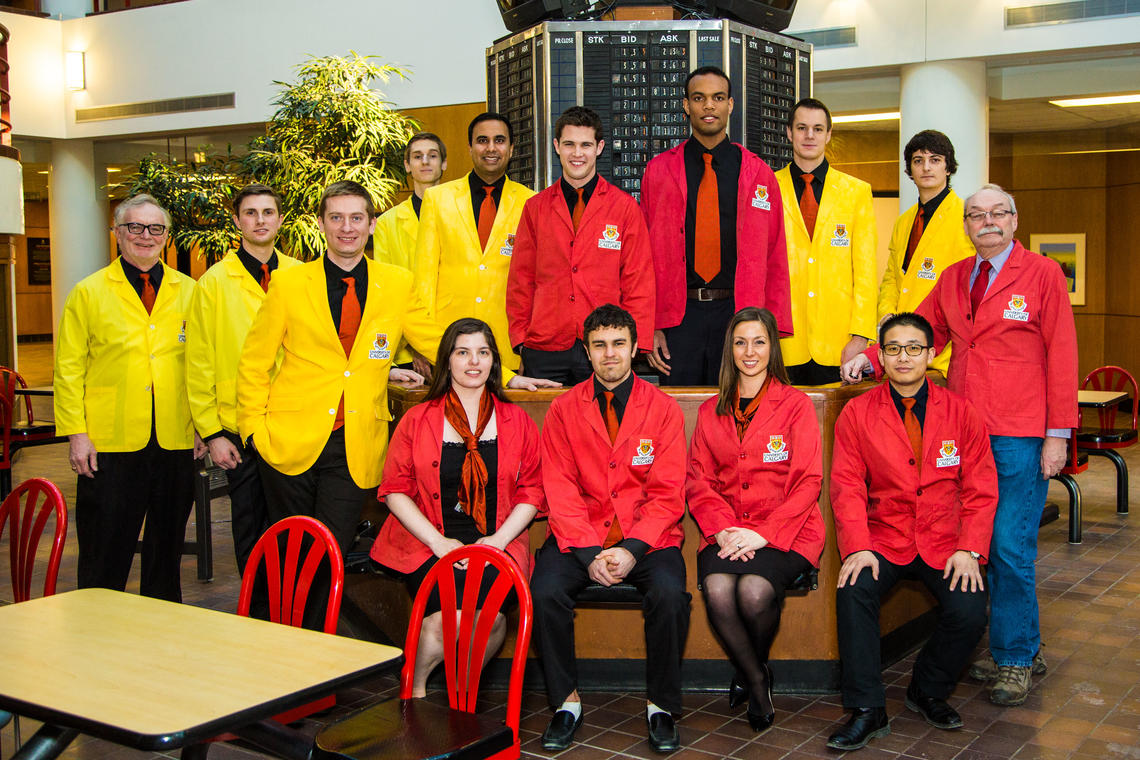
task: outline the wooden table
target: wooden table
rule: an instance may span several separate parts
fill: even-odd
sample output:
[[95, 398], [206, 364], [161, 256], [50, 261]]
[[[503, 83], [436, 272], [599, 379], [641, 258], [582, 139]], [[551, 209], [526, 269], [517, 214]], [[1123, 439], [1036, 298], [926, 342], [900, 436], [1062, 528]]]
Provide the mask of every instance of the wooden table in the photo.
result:
[[1119, 391], [1078, 390], [1078, 405], [1082, 407], [1091, 408], [1104, 408], [1120, 402], [1128, 396], [1127, 392]]
[[[201, 742], [226, 732], [235, 733], [285, 757], [306, 757], [312, 742], [267, 718], [397, 666], [403, 654], [396, 648], [105, 589], [83, 589], [0, 608], [0, 641], [4, 641], [4, 655], [0, 660], [0, 708], [43, 721], [45, 725], [14, 755], [14, 760], [47, 760], [60, 754], [79, 732], [143, 750], [165, 751]], [[192, 747], [194, 757], [205, 756], [204, 748]]]

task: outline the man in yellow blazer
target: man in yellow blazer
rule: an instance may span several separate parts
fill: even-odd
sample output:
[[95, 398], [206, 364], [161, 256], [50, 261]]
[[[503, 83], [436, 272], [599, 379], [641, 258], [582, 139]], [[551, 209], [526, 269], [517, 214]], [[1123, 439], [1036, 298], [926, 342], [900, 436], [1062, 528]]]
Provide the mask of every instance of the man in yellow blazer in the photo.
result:
[[[373, 237], [374, 258], [378, 261], [399, 266], [412, 272], [418, 234], [420, 213], [426, 189], [438, 185], [447, 166], [446, 147], [441, 138], [431, 132], [419, 132], [410, 138], [405, 148], [404, 167], [412, 183], [412, 195], [378, 217]], [[430, 360], [415, 353], [405, 342], [397, 349], [396, 366], [415, 369], [419, 374], [427, 374], [430, 369]]]
[[[879, 290], [877, 311], [880, 324], [895, 313], [914, 311], [932, 290], [943, 271], [953, 263], [976, 253], [965, 231], [963, 202], [949, 186], [949, 180], [957, 168], [953, 145], [947, 136], [935, 130], [925, 130], [914, 135], [904, 148], [904, 167], [918, 189], [919, 201], [898, 218], [893, 228], [887, 265]], [[930, 365], [945, 375], [952, 347], [949, 343]]]
[[74, 516], [78, 543], [78, 586], [125, 589], [143, 521], [140, 591], [142, 595], [181, 602], [180, 571], [184, 533], [192, 502], [194, 458], [205, 450], [195, 435], [187, 402], [184, 354], [187, 321], [194, 281], [160, 261], [171, 225], [169, 213], [149, 195], [141, 194], [122, 202], [115, 210], [115, 233], [121, 257], [79, 282], [67, 297], [59, 327], [54, 370], [54, 402], [57, 433], [69, 437], [69, 459], [78, 481]]
[[831, 137], [832, 118], [825, 104], [814, 98], [804, 98], [792, 108], [786, 130], [793, 149], [793, 161], [776, 173], [783, 205], [789, 266], [793, 336], [781, 338], [781, 348], [791, 381], [797, 385], [821, 385], [839, 381], [839, 366], [866, 348], [870, 337], [875, 335], [876, 261], [876, 233], [870, 184], [830, 167], [824, 154]]
[[231, 529], [239, 574], [244, 572], [245, 564], [257, 540], [268, 526], [265, 499], [258, 472], [256, 451], [245, 447], [238, 433], [236, 381], [241, 350], [248, 332], [276, 272], [286, 270], [301, 263], [276, 251], [275, 242], [281, 222], [280, 198], [275, 190], [259, 183], [243, 187], [232, 199], [233, 220], [242, 237], [238, 249], [225, 255], [198, 280], [191, 305], [186, 341], [187, 389], [195, 429], [208, 446], [212, 462], [226, 470], [231, 508]]
[[422, 207], [414, 268], [416, 286], [436, 321], [443, 327], [462, 317], [477, 317], [490, 325], [499, 347], [504, 369], [518, 370], [520, 357], [511, 350], [506, 309], [506, 288], [515, 235], [525, 201], [533, 195], [533, 191], [507, 178], [506, 173], [513, 146], [513, 130], [505, 116], [486, 111], [469, 124], [468, 133], [473, 170], [464, 177], [427, 190]]

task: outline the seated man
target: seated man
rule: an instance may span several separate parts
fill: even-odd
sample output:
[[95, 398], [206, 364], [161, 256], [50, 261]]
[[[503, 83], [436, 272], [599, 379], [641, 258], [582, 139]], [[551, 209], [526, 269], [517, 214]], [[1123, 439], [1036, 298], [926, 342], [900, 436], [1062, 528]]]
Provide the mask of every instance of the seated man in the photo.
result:
[[838, 575], [837, 616], [843, 703], [853, 713], [847, 723], [830, 736], [827, 747], [843, 750], [859, 749], [872, 738], [890, 734], [881, 671], [879, 613], [881, 599], [900, 579], [919, 578], [941, 605], [936, 629], [916, 660], [904, 704], [938, 729], [961, 728], [963, 719], [945, 702], [986, 626], [986, 595], [980, 565], [989, 549], [997, 498], [997, 476], [984, 424], [973, 406], [958, 395], [927, 382], [925, 371], [934, 356], [932, 327], [923, 316], [903, 312], [885, 320], [879, 331], [879, 354], [888, 382], [848, 402], [836, 424], [830, 493], [842, 566]]
[[644, 596], [649, 742], [656, 752], [670, 752], [681, 746], [673, 717], [681, 708], [681, 658], [688, 629], [690, 596], [685, 590], [686, 572], [680, 549], [683, 539], [685, 442], [682, 413], [678, 403], [631, 372], [638, 331], [631, 314], [608, 303], [595, 309], [585, 320], [583, 334], [594, 375], [552, 402], [542, 431], [542, 467], [551, 536], [537, 553], [532, 581], [536, 639], [554, 717], [541, 738], [544, 750], [562, 750], [569, 746], [582, 719], [574, 650], [574, 612], [576, 595], [593, 581], [606, 587], [622, 581], [634, 584]]

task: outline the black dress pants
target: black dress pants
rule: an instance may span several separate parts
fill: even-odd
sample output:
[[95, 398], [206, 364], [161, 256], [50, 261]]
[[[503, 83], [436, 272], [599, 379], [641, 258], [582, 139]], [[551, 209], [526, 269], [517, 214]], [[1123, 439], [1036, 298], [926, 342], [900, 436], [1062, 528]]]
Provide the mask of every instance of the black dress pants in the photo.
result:
[[962, 592], [960, 583], [954, 592], [949, 589], [950, 578], [942, 578], [943, 570], [930, 567], [919, 556], [907, 565], [895, 565], [876, 553], [879, 563], [879, 579], [875, 581], [868, 567], [859, 572], [855, 586], [847, 585], [837, 590], [838, 639], [841, 661], [841, 687], [844, 706], [849, 709], [886, 706], [882, 674], [879, 615], [881, 599], [898, 581], [908, 578], [918, 578], [934, 594], [939, 604], [936, 629], [918, 655], [912, 673], [912, 683], [922, 695], [940, 699], [948, 698], [986, 628], [986, 591]]
[[[255, 545], [269, 525], [266, 508], [266, 500], [260, 476], [257, 451], [252, 447], [244, 445], [237, 434], [223, 429], [222, 435], [238, 449], [241, 459], [236, 468], [225, 470], [231, 507], [231, 530], [239, 575], [244, 576], [246, 564]], [[261, 619], [268, 619], [268, 603], [263, 571], [254, 588], [250, 611], [251, 616]]]
[[180, 573], [186, 524], [193, 504], [194, 459], [191, 449], [166, 450], [159, 446], [154, 429], [145, 448], [132, 452], [98, 452], [95, 477], [78, 476], [75, 515], [78, 550], [78, 588], [102, 587], [121, 591], [125, 589], [142, 528], [140, 593], [145, 596], [181, 603]]
[[568, 387], [588, 379], [593, 371], [585, 346], [580, 340], [576, 340], [572, 348], [562, 351], [547, 351], [521, 346], [522, 372], [527, 377], [546, 379], [559, 382]]
[[718, 386], [721, 360], [727, 326], [735, 312], [735, 301], [732, 297], [713, 301], [687, 300], [684, 318], [680, 324], [664, 331], [671, 358], [667, 361], [671, 369], [669, 375], [661, 375], [660, 384], [671, 386]]
[[[686, 573], [681, 551], [675, 547], [649, 552], [636, 564], [626, 579], [644, 595], [643, 610], [645, 621], [647, 696], [654, 704], [672, 713], [681, 713], [681, 662], [689, 624], [691, 595], [686, 592]], [[578, 686], [574, 641], [574, 612], [577, 594], [591, 583], [586, 569], [572, 552], [561, 553], [552, 536], [538, 551], [531, 581], [536, 643], [545, 676], [548, 699], [552, 708], [557, 709]]]
[[[375, 489], [358, 487], [349, 472], [345, 448], [343, 427], [332, 433], [313, 465], [300, 475], [285, 475], [258, 457], [259, 469], [266, 500], [266, 513], [270, 525], [288, 516], [303, 515], [315, 518], [329, 528], [343, 555], [351, 548], [363, 506], [368, 499], [375, 499]], [[322, 562], [309, 595], [304, 616], [304, 628], [322, 631], [330, 584], [330, 577], [327, 564]]]
[[802, 364], [785, 367], [792, 385], [803, 386], [819, 386], [839, 382], [840, 378], [839, 372], [840, 366], [821, 365], [812, 360]]

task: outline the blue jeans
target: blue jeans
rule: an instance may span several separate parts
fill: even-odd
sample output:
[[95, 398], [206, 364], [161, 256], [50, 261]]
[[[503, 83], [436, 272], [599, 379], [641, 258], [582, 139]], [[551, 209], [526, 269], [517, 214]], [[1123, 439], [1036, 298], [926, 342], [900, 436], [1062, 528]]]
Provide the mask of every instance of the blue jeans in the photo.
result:
[[1048, 481], [1041, 476], [1040, 461], [1043, 439], [1034, 437], [991, 436], [990, 440], [998, 476], [998, 501], [990, 549], [988, 574], [991, 612], [990, 627], [990, 648], [996, 664], [1029, 667], [1040, 646], [1039, 612], [1035, 584], [1035, 566], [1039, 525], [1045, 502]]

